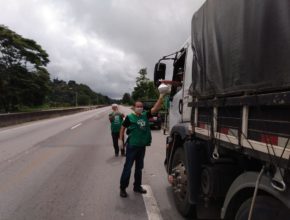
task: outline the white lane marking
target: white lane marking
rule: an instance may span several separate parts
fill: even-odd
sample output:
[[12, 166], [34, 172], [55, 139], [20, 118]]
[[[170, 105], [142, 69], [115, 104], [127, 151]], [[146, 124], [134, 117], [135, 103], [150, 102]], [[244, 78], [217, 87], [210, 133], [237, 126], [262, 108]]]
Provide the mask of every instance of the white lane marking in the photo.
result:
[[82, 123], [80, 123], [76, 125], [72, 127], [71, 126], [71, 130], [72, 130], [82, 125]]
[[152, 191], [151, 187], [148, 185], [142, 185], [143, 188], [147, 190], [147, 193], [145, 194], [141, 194], [143, 195], [143, 199], [145, 204], [146, 210], [148, 216], [148, 220], [162, 220], [162, 217], [158, 206], [155, 198]]

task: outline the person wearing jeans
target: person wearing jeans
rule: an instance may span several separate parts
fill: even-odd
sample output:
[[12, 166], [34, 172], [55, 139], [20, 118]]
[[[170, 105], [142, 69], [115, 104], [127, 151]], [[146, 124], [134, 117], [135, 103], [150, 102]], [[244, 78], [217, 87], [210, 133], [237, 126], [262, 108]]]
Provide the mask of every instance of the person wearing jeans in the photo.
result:
[[147, 112], [143, 110], [143, 103], [139, 101], [135, 102], [134, 107], [134, 112], [128, 115], [125, 119], [122, 125], [120, 132], [119, 140], [119, 144], [122, 145], [125, 131], [127, 129], [128, 138], [126, 152], [126, 159], [122, 173], [120, 181], [120, 197], [127, 197], [128, 195], [125, 189], [128, 187], [131, 173], [131, 169], [135, 161], [134, 187], [133, 190], [137, 193], [146, 193], [146, 190], [142, 188], [142, 170], [144, 166], [144, 161], [146, 146], [149, 146], [151, 143], [151, 132], [148, 118], [154, 113], [155, 113], [161, 108], [163, 101], [162, 102], [163, 94], [159, 94], [161, 95], [151, 110]]
[[123, 173], [121, 177], [121, 186], [119, 186], [123, 189], [126, 189], [128, 186], [131, 173], [131, 169], [133, 165], [133, 164], [135, 160], [135, 171], [134, 178], [135, 180], [134, 185], [134, 189], [136, 189], [140, 188], [142, 179], [142, 170], [144, 166], [144, 161], [143, 159], [145, 155], [146, 148], [144, 147], [136, 147], [128, 145], [127, 146], [126, 157], [128, 158], [125, 163]]

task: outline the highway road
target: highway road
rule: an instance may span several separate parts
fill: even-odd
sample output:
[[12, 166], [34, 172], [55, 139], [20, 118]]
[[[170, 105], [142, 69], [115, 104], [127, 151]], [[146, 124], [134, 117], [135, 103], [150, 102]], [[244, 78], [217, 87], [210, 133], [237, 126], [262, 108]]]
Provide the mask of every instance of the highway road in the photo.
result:
[[[0, 129], [0, 220], [77, 220], [81, 219], [96, 220], [108, 220], [112, 219], [127, 220], [164, 219], [168, 220], [172, 219], [176, 220], [183, 219], [176, 210], [163, 165], [165, 148], [165, 138], [159, 130], [152, 131], [153, 139], [152, 146], [148, 147], [146, 151], [145, 166], [143, 174], [143, 184], [151, 192], [144, 196], [133, 192], [132, 180], [128, 189], [129, 197], [124, 199], [119, 196], [119, 181], [125, 158], [114, 156], [108, 118], [110, 107], [98, 109], [67, 116], [51, 119], [28, 123], [22, 125]], [[130, 113], [129, 108], [121, 107], [121, 112]]]

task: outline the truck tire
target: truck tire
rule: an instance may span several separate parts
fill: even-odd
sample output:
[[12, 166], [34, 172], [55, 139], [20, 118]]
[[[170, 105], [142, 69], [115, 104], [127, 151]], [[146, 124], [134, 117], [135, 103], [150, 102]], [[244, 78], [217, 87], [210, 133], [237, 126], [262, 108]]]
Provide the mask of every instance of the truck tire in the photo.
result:
[[[289, 211], [281, 202], [274, 198], [269, 196], [264, 196], [260, 195], [262, 196], [257, 196], [256, 199], [254, 206], [254, 210], [252, 216], [252, 220], [261, 220], [259, 219], [268, 220], [278, 219], [281, 220], [285, 220], [289, 219]], [[250, 210], [252, 198], [250, 198], [243, 203], [238, 210], [235, 217], [235, 220], [248, 220], [249, 210]]]
[[189, 201], [189, 184], [187, 180], [186, 168], [185, 163], [185, 156], [183, 148], [177, 148], [173, 156], [172, 167], [172, 173], [174, 180], [172, 185], [173, 191], [173, 195], [175, 203], [179, 212], [185, 217], [194, 217], [196, 216], [196, 212], [195, 205], [190, 204]]

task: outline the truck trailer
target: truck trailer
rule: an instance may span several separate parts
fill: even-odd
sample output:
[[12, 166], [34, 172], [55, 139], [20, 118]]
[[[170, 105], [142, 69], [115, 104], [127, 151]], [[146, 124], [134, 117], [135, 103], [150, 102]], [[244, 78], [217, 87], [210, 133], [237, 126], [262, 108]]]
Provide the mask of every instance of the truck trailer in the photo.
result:
[[[177, 209], [183, 216], [198, 219], [234, 219], [238, 220], [251, 219], [290, 219], [290, 176], [289, 172], [290, 140], [290, 1], [286, 0], [207, 0], [193, 16], [191, 24], [191, 35], [178, 51], [162, 57], [155, 65], [154, 78], [155, 85], [159, 86], [161, 82], [171, 85], [169, 115], [169, 132], [166, 143], [166, 152], [165, 165]], [[165, 80], [167, 60], [172, 60], [173, 64], [172, 80]]]

